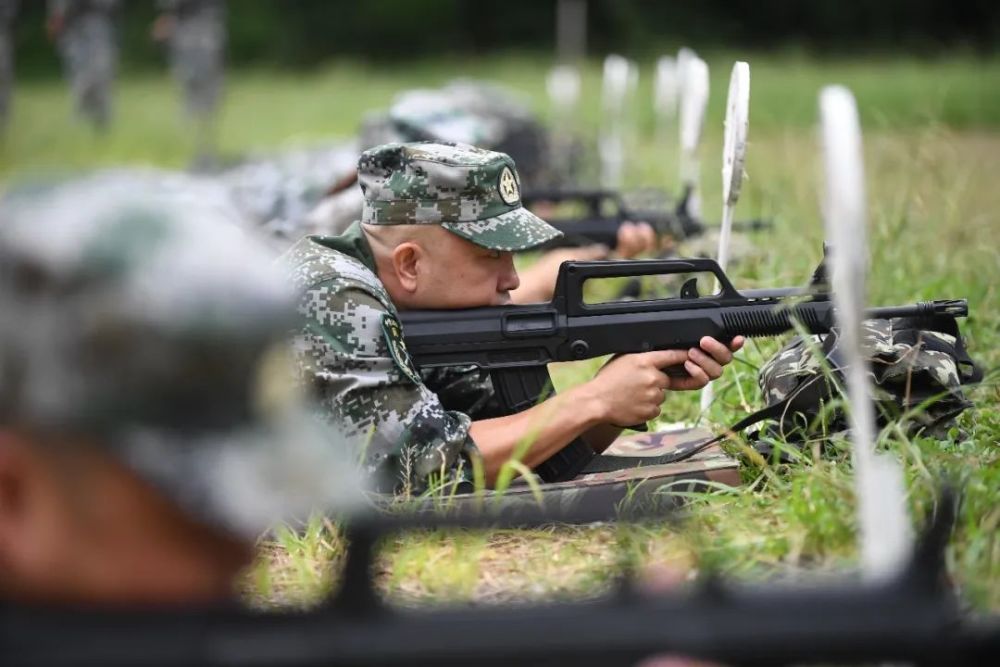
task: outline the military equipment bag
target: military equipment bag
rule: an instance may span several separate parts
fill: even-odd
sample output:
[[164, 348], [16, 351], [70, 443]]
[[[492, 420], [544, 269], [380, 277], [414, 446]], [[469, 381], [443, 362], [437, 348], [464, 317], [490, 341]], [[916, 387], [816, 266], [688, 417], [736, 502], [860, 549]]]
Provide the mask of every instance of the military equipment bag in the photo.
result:
[[[971, 406], [961, 387], [982, 380], [982, 370], [969, 356], [954, 318], [941, 317], [930, 319], [865, 320], [862, 341], [863, 351], [870, 364], [871, 385], [879, 426], [899, 419], [908, 434], [923, 432], [932, 435], [942, 435], [960, 413]], [[839, 394], [833, 382], [842, 383], [842, 362], [836, 334], [823, 336], [794, 337], [760, 369], [757, 380], [768, 407], [754, 414], [773, 421], [758, 432], [758, 447], [764, 454], [771, 451], [762, 441], [769, 436], [795, 442], [847, 429], [844, 411], [830, 404]]]

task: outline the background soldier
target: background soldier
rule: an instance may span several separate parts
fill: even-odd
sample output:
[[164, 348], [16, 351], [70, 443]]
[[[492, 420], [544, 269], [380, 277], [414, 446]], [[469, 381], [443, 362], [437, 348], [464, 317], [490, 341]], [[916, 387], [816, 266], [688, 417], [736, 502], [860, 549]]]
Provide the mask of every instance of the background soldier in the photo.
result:
[[197, 150], [196, 163], [202, 165], [215, 159], [215, 152], [213, 122], [221, 96], [223, 82], [226, 33], [226, 8], [224, 0], [161, 0], [159, 4], [163, 12], [153, 25], [153, 39], [168, 44], [172, 71], [183, 91], [186, 115], [197, 125]]
[[18, 7], [18, 0], [0, 0], [0, 133], [5, 128], [9, 112], [10, 100], [14, 77], [13, 32], [13, 26]]
[[76, 110], [82, 118], [92, 123], [97, 130], [105, 131], [111, 122], [113, 83], [117, 66], [118, 54], [113, 17], [119, 0], [50, 0], [47, 29], [51, 39], [55, 40], [63, 60], [65, 72], [69, 79]]
[[208, 602], [231, 596], [236, 575], [252, 560], [255, 537], [276, 522], [303, 516], [312, 508], [327, 509], [334, 493], [353, 488], [337, 439], [309, 431], [315, 425], [295, 409], [284, 370], [270, 351], [283, 333], [292, 302], [266, 251], [211, 206], [202, 206], [149, 178], [115, 174], [39, 192], [9, 195], [0, 205], [0, 360], [0, 598], [53, 603], [142, 604]]

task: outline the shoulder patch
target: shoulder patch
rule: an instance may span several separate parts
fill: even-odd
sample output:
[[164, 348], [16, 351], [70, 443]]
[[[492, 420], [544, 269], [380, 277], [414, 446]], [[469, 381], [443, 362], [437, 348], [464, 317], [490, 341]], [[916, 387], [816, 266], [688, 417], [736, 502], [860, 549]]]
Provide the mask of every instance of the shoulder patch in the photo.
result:
[[382, 330], [391, 356], [398, 370], [416, 384], [422, 383], [419, 374], [405, 346], [401, 324], [392, 313], [387, 312], [382, 315], [381, 322]]

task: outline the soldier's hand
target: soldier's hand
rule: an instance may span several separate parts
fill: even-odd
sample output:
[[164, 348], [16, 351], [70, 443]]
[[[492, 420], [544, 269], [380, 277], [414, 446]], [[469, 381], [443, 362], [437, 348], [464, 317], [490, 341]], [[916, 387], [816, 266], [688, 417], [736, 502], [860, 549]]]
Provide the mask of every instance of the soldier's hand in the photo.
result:
[[45, 25], [48, 38], [52, 41], [56, 40], [61, 34], [64, 28], [64, 15], [60, 12], [53, 12], [48, 18]]
[[623, 355], [612, 360], [603, 367], [591, 382], [601, 408], [600, 413], [603, 422], [616, 425], [625, 426], [646, 422], [658, 416], [667, 390], [673, 381], [661, 370], [669, 366], [686, 363], [688, 356], [688, 350], [662, 350], [643, 353]]
[[[708, 336], [701, 338], [700, 347], [687, 350], [665, 350], [623, 355], [608, 362], [590, 383], [601, 406], [602, 422], [623, 426], [641, 423], [655, 419], [659, 414], [667, 390], [698, 390], [721, 376], [724, 367], [733, 361], [733, 353], [743, 346], [744, 338], [738, 335], [728, 346]], [[683, 365], [688, 377], [670, 377], [665, 372], [666, 367]]]
[[164, 14], [157, 17], [152, 26], [150, 34], [152, 40], [159, 43], [165, 42], [172, 38], [176, 28], [176, 20], [173, 15]]
[[710, 337], [706, 336], [701, 339], [699, 347], [690, 349], [686, 352], [687, 358], [683, 363], [688, 376], [684, 378], [671, 377], [670, 390], [697, 390], [703, 388], [711, 381], [720, 378], [723, 372], [723, 367], [732, 362], [734, 352], [742, 348], [746, 340], [741, 336], [736, 336], [728, 346]]
[[647, 222], [636, 222], [626, 221], [620, 225], [617, 235], [616, 255], [622, 258], [631, 258], [646, 253], [651, 252], [656, 249], [657, 241], [655, 230]]

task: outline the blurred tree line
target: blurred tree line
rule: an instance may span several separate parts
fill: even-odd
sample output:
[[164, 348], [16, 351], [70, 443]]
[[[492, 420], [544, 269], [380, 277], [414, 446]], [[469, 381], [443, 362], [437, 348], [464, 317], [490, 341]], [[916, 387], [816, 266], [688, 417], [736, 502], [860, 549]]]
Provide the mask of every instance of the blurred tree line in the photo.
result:
[[[895, 52], [930, 54], [956, 49], [992, 55], [1000, 40], [1000, 1], [991, 0], [702, 0], [698, 2], [642, 0], [589, 0], [587, 53], [600, 55], [614, 50], [634, 57], [654, 55], [687, 43], [701, 50], [716, 48], [795, 49], [824, 53]], [[229, 62], [231, 66], [310, 67], [340, 56], [379, 61], [418, 56], [482, 54], [501, 49], [553, 53], [556, 0], [229, 0]], [[58, 62], [44, 31], [45, 1], [23, 0], [14, 35], [19, 76], [49, 76], [58, 72]], [[135, 71], [162, 66], [163, 57], [148, 35], [156, 10], [154, 0], [123, 0], [120, 15], [123, 69]]]

